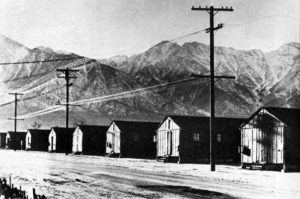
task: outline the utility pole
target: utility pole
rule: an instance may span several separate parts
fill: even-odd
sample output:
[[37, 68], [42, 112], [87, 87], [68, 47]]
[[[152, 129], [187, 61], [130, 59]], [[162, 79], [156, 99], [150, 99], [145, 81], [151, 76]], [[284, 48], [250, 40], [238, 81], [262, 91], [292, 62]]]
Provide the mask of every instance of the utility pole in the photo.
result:
[[210, 75], [200, 75], [194, 74], [191, 76], [205, 78], [210, 78], [210, 123], [209, 127], [210, 131], [210, 163], [211, 171], [215, 171], [215, 151], [214, 147], [215, 143], [214, 123], [215, 113], [215, 98], [214, 83], [214, 79], [217, 78], [234, 78], [236, 77], [228, 76], [215, 76], [214, 73], [214, 31], [219, 29], [223, 27], [223, 24], [218, 24], [218, 26], [214, 28], [214, 15], [218, 13], [220, 11], [233, 11], [232, 7], [230, 8], [214, 8], [213, 6], [202, 8], [200, 6], [196, 9], [194, 6], [190, 9], [193, 11], [206, 11], [209, 13], [210, 17], [210, 28], [206, 29], [206, 33], [210, 33]]
[[[22, 95], [24, 94], [20, 93], [14, 92], [16, 93], [9, 93], [10, 95], [14, 95], [15, 97], [15, 105], [14, 118], [7, 118], [10, 120], [14, 120], [14, 134], [16, 134], [17, 130], [17, 120], [23, 120], [21, 119], [17, 119], [17, 109], [18, 95]], [[16, 146], [14, 144], [13, 148], [14, 146], [14, 150]]]
[[66, 105], [66, 124], [65, 141], [65, 154], [68, 155], [68, 151], [66, 141], [67, 143], [67, 137], [69, 125], [69, 108], [70, 104], [69, 103], [69, 87], [73, 85], [74, 84], [70, 83], [69, 82], [70, 79], [74, 79], [78, 78], [74, 76], [70, 76], [71, 73], [77, 72], [80, 70], [67, 68], [65, 69], [57, 69], [57, 72], [61, 72], [64, 73], [64, 76], [58, 76], [58, 78], [64, 78], [66, 81], [66, 104], [62, 103], [58, 105]]

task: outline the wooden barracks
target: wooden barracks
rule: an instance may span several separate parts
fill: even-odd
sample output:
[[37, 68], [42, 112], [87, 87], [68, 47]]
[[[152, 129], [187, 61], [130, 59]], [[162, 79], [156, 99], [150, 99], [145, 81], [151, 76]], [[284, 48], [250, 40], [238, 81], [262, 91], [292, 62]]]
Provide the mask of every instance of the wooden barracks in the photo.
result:
[[62, 152], [71, 153], [72, 151], [72, 147], [73, 133], [75, 129], [76, 128], [68, 128], [68, 131], [66, 128], [58, 127], [52, 127], [50, 133], [48, 137], [49, 144], [48, 149], [49, 152]]
[[106, 134], [106, 132], [108, 128], [108, 126], [104, 126], [84, 125], [78, 125], [73, 133], [72, 152], [76, 154], [95, 155], [105, 155]]
[[123, 157], [140, 158], [155, 158], [156, 150], [154, 139], [155, 131], [160, 123], [152, 122], [128, 121], [120, 121], [114, 120], [111, 124], [108, 129], [106, 135], [106, 155], [111, 156]]
[[25, 150], [25, 142], [26, 132], [18, 132], [8, 131], [6, 137], [6, 148], [17, 150]]
[[50, 133], [50, 129], [28, 129], [26, 136], [26, 150], [39, 151], [47, 151], [48, 149], [49, 142], [48, 141], [48, 137]]
[[242, 151], [241, 160], [243, 168], [249, 167], [251, 168], [259, 166], [266, 169], [283, 169], [284, 171], [291, 170], [300, 170], [300, 130], [299, 126], [300, 116], [300, 109], [266, 107], [262, 107], [253, 114], [241, 127], [241, 139]]
[[[113, 120], [109, 126], [83, 125], [68, 129], [59, 127], [52, 127], [51, 130], [29, 129], [25, 132], [15, 132], [0, 133], [0, 148], [5, 149], [46, 151], [53, 152], [62, 152], [89, 155], [104, 155], [112, 157], [143, 158], [148, 158], [166, 162], [191, 163], [205, 163], [209, 162], [210, 139], [209, 132], [209, 117], [168, 115], [159, 123], [155, 122], [127, 121]], [[225, 163], [234, 164], [241, 163], [242, 168], [257, 168], [289, 171], [300, 170], [300, 109], [266, 107], [262, 107], [247, 119], [239, 118], [234, 118], [216, 117], [214, 125], [215, 131], [215, 157], [216, 163]]]
[[[177, 162], [209, 162], [209, 117], [184, 116], [168, 115], [160, 125], [156, 133], [157, 151], [157, 159], [159, 160]], [[234, 118], [215, 118], [216, 134], [216, 158], [217, 162], [225, 162], [238, 163], [240, 159], [240, 156], [238, 152], [238, 148], [240, 144], [240, 138], [239, 127], [246, 119]]]

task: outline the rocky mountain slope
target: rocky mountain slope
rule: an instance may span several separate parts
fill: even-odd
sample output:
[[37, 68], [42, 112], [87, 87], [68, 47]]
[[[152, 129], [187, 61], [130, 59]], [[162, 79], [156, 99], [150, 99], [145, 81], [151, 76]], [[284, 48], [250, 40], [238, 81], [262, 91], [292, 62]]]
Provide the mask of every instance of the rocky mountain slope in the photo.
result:
[[[72, 80], [74, 85], [71, 89], [70, 101], [74, 101], [109, 95], [189, 78], [192, 73], [203, 74], [209, 74], [209, 46], [195, 42], [180, 45], [170, 42], [163, 42], [140, 54], [129, 57], [125, 56], [117, 56], [105, 61], [97, 62], [87, 58], [83, 60], [68, 60], [56, 62], [50, 62], [1, 66], [0, 87], [0, 109], [1, 115], [0, 122], [4, 129], [12, 126], [12, 122], [7, 122], [6, 117], [13, 116], [12, 96], [8, 96], [7, 92], [21, 91], [25, 93], [18, 105], [20, 115], [55, 106], [59, 102], [65, 102], [65, 80], [57, 78], [56, 69], [66, 66], [79, 69], [76, 80]], [[300, 50], [300, 43], [289, 43], [272, 52], [265, 53], [259, 50], [244, 51], [221, 47], [216, 47], [215, 66], [216, 73], [221, 75], [234, 75], [236, 80], [216, 80], [216, 114], [222, 116], [247, 116], [259, 106], [264, 105], [287, 107], [300, 107], [299, 100], [300, 90], [299, 86]], [[94, 103], [84, 103], [79, 107], [71, 107], [71, 123], [90, 123], [101, 122], [106, 123], [115, 118], [154, 120], [158, 121], [166, 114], [207, 115], [209, 108], [209, 81], [205, 79], [199, 79], [194, 81], [176, 86], [142, 92], [140, 94], [128, 95], [124, 98], [101, 101]], [[5, 37], [0, 37], [0, 51], [8, 50], [0, 58], [0, 62], [17, 61], [30, 61], [68, 58], [78, 56], [70, 53], [60, 53], [44, 47], [30, 49]], [[37, 120], [45, 126], [64, 125], [64, 111], [57, 111], [36, 118], [26, 119], [28, 127]]]
[[[300, 66], [299, 62], [300, 50], [300, 43], [288, 43], [271, 52], [265, 53], [259, 50], [253, 50], [247, 51], [221, 47], [216, 47], [215, 52], [215, 68], [216, 74], [229, 75], [235, 76], [237, 80], [217, 80], [216, 87], [217, 98], [216, 99], [217, 113], [221, 115], [234, 115], [237, 113], [244, 115], [254, 110], [259, 106], [264, 105], [286, 107], [299, 107], [299, 96], [300, 92], [299, 75]], [[199, 74], [209, 74], [209, 46], [195, 42], [190, 43], [186, 43], [181, 46], [175, 43], [167, 42], [162, 42], [161, 45], [156, 45], [145, 52], [131, 57], [122, 56], [114, 57], [107, 63], [117, 68], [124, 71], [134, 76], [140, 82], [146, 85], [152, 85], [160, 82], [171, 81], [187, 77], [194, 73]], [[193, 104], [208, 111], [208, 83], [204, 81], [196, 86], [186, 86], [184, 90], [181, 88], [165, 93], [166, 96], [171, 96], [175, 100], [187, 104]]]

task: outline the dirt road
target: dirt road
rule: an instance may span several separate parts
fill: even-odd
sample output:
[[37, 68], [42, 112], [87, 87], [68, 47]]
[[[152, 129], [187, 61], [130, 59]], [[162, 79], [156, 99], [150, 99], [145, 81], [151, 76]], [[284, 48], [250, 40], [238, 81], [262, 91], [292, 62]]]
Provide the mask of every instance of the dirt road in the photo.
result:
[[28, 189], [34, 186], [39, 193], [43, 193], [50, 198], [299, 198], [300, 194], [300, 190], [299, 173], [284, 173], [268, 171], [254, 171], [242, 170], [234, 166], [217, 165], [217, 172], [209, 172], [209, 165], [183, 164], [184, 165], [172, 164], [166, 164], [150, 160], [124, 159], [115, 159], [103, 157], [87, 156], [76, 156], [60, 154], [54, 154], [35, 152], [22, 152], [6, 151], [0, 150], [0, 177], [11, 175], [14, 183]]

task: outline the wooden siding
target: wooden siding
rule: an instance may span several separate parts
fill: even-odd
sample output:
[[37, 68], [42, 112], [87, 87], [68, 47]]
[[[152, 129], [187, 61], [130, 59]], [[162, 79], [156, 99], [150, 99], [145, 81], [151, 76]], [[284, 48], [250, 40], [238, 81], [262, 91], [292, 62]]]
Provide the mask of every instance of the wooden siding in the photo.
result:
[[112, 123], [109, 127], [109, 128], [106, 134], [106, 154], [110, 154], [112, 153], [116, 154], [120, 154], [121, 149], [120, 151], [121, 134], [120, 130], [115, 123]]
[[26, 143], [26, 148], [25, 146], [26, 150], [32, 149], [31, 148], [32, 138], [31, 140], [32, 137], [30, 132], [28, 131], [26, 135], [25, 141]]
[[285, 125], [275, 117], [274, 117], [265, 110], [263, 108], [249, 123], [242, 128], [241, 135], [241, 145], [246, 147], [250, 149], [250, 157], [242, 153], [241, 159], [242, 163], [266, 163], [283, 164], [283, 141], [284, 131]]
[[52, 129], [49, 135], [49, 139], [48, 142], [49, 140], [49, 144], [48, 151], [49, 151], [51, 152], [56, 150], [56, 134], [54, 130], [55, 129]]
[[73, 134], [72, 150], [73, 153], [82, 153], [83, 151], [82, 152], [83, 140], [83, 132], [79, 129], [81, 128], [77, 127]]
[[6, 139], [6, 148], [10, 147], [9, 146], [9, 143], [11, 139], [10, 136], [10, 134], [8, 132], [6, 135], [5, 141]]
[[180, 134], [180, 127], [169, 117], [162, 123], [160, 127], [157, 131], [157, 156], [162, 157], [166, 156], [179, 157], [179, 146], [180, 138], [179, 140]]

